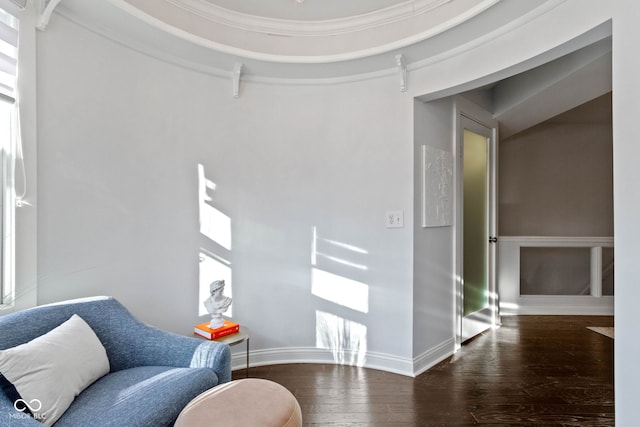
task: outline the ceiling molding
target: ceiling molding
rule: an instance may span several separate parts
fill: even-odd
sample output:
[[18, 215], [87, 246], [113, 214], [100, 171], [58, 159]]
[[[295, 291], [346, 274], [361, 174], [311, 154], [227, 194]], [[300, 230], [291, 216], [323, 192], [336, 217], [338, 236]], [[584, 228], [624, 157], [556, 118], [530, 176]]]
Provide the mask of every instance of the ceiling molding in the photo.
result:
[[[186, 31], [154, 24], [147, 20], [157, 19], [143, 13], [123, 0], [64, 0], [54, 13], [108, 39], [151, 57], [205, 74], [228, 79], [235, 62], [243, 63], [241, 83], [287, 85], [332, 85], [398, 76], [398, 66], [394, 58], [401, 53], [409, 78], [416, 73], [440, 63], [448, 62], [484, 44], [493, 44], [495, 40], [508, 39], [512, 37], [510, 33], [517, 33], [530, 22], [553, 15], [550, 10], [567, 3], [571, 0], [540, 0], [535, 6], [529, 3], [500, 2], [493, 8], [435, 38], [422, 41], [385, 54], [368, 56], [348, 61], [330, 63], [312, 62], [307, 63], [283, 61], [279, 62], [260, 60], [241, 55], [233, 55], [210, 44], [196, 43]], [[428, 87], [417, 78], [410, 89], [424, 92]], [[429, 92], [430, 96], [437, 96], [442, 90], [434, 86]], [[541, 54], [536, 60], [541, 61], [553, 59]], [[523, 59], [537, 53], [522, 51]], [[136, 0], [156, 5], [157, 0]], [[496, 81], [501, 76], [487, 76], [489, 80]], [[510, 15], [500, 15], [506, 10]], [[597, 9], [592, 15], [599, 16]], [[521, 63], [520, 68], [529, 68]]]
[[[203, 0], [166, 0], [168, 3], [208, 20], [227, 26], [258, 33], [282, 36], [303, 37], [313, 37], [330, 36], [368, 30], [412, 18], [432, 11], [455, 0], [413, 0], [405, 1], [396, 5], [360, 15], [324, 20], [297, 20], [279, 19], [248, 14], [224, 8]], [[494, 3], [500, 0], [485, 0], [479, 3]]]
[[[216, 77], [224, 80], [229, 78], [230, 72], [220, 66], [208, 65], [199, 61], [187, 59], [163, 49], [154, 48], [133, 38], [100, 26], [89, 24], [63, 9], [55, 12], [61, 17], [97, 35], [138, 53], [166, 63], [171, 64], [200, 73]], [[283, 86], [333, 86], [341, 84], [368, 81], [397, 75], [397, 68], [392, 66], [387, 68], [336, 76], [324, 77], [287, 77], [267, 76], [259, 74], [242, 74], [242, 81], [248, 83]]]
[[[162, 2], [143, 0], [107, 0], [112, 4], [146, 23], [190, 42], [227, 54], [260, 61], [295, 64], [323, 64], [340, 62], [369, 57], [394, 51], [437, 36], [470, 20], [500, 2], [502, 0], [419, 0], [404, 2], [397, 6], [350, 18], [319, 21], [297, 21], [258, 17], [225, 9], [202, 0], [166, 0]], [[406, 8], [413, 4], [412, 13], [408, 14]]]

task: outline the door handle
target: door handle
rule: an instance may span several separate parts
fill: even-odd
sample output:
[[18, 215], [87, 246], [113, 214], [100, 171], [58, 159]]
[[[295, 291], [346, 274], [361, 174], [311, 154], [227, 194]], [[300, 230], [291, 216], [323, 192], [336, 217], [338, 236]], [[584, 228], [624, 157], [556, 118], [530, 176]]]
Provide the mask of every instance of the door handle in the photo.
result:
[[498, 240], [497, 237], [493, 236], [490, 236], [489, 239], [489, 243], [497, 243]]

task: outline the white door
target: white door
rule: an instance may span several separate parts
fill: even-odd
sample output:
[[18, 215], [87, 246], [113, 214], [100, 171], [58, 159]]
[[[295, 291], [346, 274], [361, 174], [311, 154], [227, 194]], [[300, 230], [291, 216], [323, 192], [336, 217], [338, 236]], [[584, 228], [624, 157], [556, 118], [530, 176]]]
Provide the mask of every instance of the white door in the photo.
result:
[[457, 215], [458, 245], [457, 255], [459, 284], [458, 289], [459, 343], [466, 341], [487, 329], [499, 323], [498, 300], [495, 278], [496, 252], [495, 248], [497, 243], [496, 230], [496, 128], [466, 116], [461, 114], [459, 122], [458, 143], [460, 158], [458, 165], [459, 192], [458, 203], [460, 208]]

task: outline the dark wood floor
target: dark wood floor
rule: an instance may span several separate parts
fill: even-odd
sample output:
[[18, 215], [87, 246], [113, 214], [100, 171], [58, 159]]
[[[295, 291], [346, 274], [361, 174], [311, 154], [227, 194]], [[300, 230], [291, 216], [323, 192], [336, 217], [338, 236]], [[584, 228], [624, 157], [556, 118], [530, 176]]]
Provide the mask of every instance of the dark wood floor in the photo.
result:
[[[273, 380], [287, 387], [297, 397], [302, 409], [304, 424], [308, 426], [472, 426], [480, 425], [499, 426], [614, 426], [613, 355], [613, 340], [590, 330], [586, 326], [613, 326], [613, 318], [596, 316], [504, 316], [502, 328], [485, 333], [465, 345], [458, 353], [415, 378], [370, 369], [342, 366], [310, 364], [276, 365], [250, 368], [250, 376]], [[234, 378], [244, 378], [244, 370], [234, 372]]]

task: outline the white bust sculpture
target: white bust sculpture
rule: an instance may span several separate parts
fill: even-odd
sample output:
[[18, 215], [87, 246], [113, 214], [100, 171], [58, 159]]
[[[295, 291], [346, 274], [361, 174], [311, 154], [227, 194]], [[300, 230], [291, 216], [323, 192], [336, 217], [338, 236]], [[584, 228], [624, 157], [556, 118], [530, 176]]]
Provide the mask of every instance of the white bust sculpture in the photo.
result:
[[222, 315], [228, 308], [231, 305], [232, 299], [223, 294], [224, 290], [225, 282], [224, 280], [216, 280], [210, 284], [210, 296], [203, 303], [207, 310], [211, 315], [211, 319], [209, 327], [212, 329], [218, 328], [224, 325], [224, 321]]

